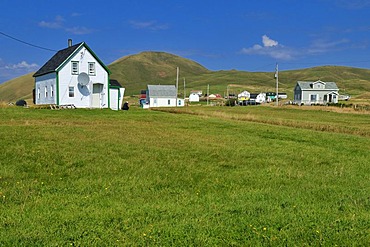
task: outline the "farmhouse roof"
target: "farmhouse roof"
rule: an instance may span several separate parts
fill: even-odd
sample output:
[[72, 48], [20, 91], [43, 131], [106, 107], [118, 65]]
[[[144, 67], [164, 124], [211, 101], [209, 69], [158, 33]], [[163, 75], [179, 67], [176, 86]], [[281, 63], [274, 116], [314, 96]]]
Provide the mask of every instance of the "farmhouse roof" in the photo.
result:
[[60, 50], [43, 65], [33, 76], [34, 77], [40, 76], [49, 73], [58, 71], [61, 66], [68, 60], [68, 58], [75, 54], [80, 47], [83, 46], [85, 47], [106, 70], [110, 75], [110, 71], [87, 45], [84, 41], [80, 43], [76, 44], [61, 50]]
[[113, 87], [122, 87], [122, 86], [117, 80], [111, 79], [110, 80], [110, 86]]
[[297, 83], [299, 87], [303, 90], [308, 90], [313, 89], [313, 84], [320, 83], [324, 84], [325, 86], [324, 90], [339, 90], [335, 82], [324, 82], [319, 80], [314, 82], [310, 81], [298, 81]]
[[148, 90], [150, 98], [151, 97], [176, 97], [177, 95], [177, 91], [175, 86], [173, 85], [148, 85]]

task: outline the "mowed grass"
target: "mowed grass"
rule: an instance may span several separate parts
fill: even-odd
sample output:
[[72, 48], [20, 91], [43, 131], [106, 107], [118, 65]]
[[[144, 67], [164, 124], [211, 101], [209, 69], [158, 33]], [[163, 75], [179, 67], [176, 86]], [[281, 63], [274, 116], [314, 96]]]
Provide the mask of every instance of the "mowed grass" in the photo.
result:
[[327, 245], [331, 246], [366, 245], [370, 244], [370, 140], [368, 135], [311, 129], [231, 117], [227, 114], [242, 116], [254, 111], [254, 118], [277, 115], [291, 117], [297, 115], [297, 124], [307, 112], [322, 122], [329, 115], [334, 119], [346, 118], [359, 123], [359, 133], [367, 132], [367, 126], [361, 122], [370, 119], [368, 114], [359, 119], [357, 114], [297, 110], [294, 114], [289, 109], [261, 108], [262, 115], [257, 114], [257, 108], [235, 108], [234, 113], [223, 111], [227, 107], [199, 108], [209, 114], [177, 114], [133, 108], [126, 112], [116, 112], [108, 110], [57, 110], [13, 108], [0, 108], [0, 246], [62, 245], [89, 246], [246, 246]]

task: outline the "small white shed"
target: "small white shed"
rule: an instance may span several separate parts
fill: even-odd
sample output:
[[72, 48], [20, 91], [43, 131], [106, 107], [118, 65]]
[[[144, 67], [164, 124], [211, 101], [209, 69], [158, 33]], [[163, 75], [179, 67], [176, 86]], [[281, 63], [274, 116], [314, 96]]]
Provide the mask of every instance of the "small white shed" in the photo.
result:
[[177, 96], [177, 90], [175, 86], [173, 85], [148, 85], [146, 97], [147, 97], [147, 102], [149, 102], [149, 107], [169, 107], [184, 106], [184, 99], [178, 99]]
[[189, 96], [189, 102], [199, 102], [200, 98], [199, 99], [199, 94], [195, 93], [191, 93]]
[[110, 83], [110, 108], [113, 110], [120, 110], [122, 106], [124, 95], [125, 90], [117, 80], [112, 80], [111, 78]]

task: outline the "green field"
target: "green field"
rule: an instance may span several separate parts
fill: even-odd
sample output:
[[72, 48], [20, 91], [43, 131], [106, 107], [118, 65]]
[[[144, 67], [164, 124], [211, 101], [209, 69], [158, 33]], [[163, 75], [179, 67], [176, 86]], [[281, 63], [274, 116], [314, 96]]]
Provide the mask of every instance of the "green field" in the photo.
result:
[[329, 108], [223, 107], [208, 107], [204, 106], [161, 111], [145, 110], [133, 107], [129, 111], [91, 110], [54, 110], [10, 107], [0, 108], [0, 246], [233, 246], [368, 246], [370, 242], [370, 114], [358, 112], [343, 112], [325, 111]]

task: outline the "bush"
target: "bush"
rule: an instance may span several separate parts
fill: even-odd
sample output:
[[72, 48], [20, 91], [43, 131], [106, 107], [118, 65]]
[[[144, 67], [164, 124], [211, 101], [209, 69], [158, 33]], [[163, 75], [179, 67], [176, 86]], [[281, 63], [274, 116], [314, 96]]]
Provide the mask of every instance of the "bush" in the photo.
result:
[[16, 103], [16, 106], [27, 106], [27, 102], [25, 100], [21, 99], [22, 100], [18, 100]]
[[228, 99], [225, 104], [227, 106], [235, 106], [236, 105], [236, 101], [233, 99]]

